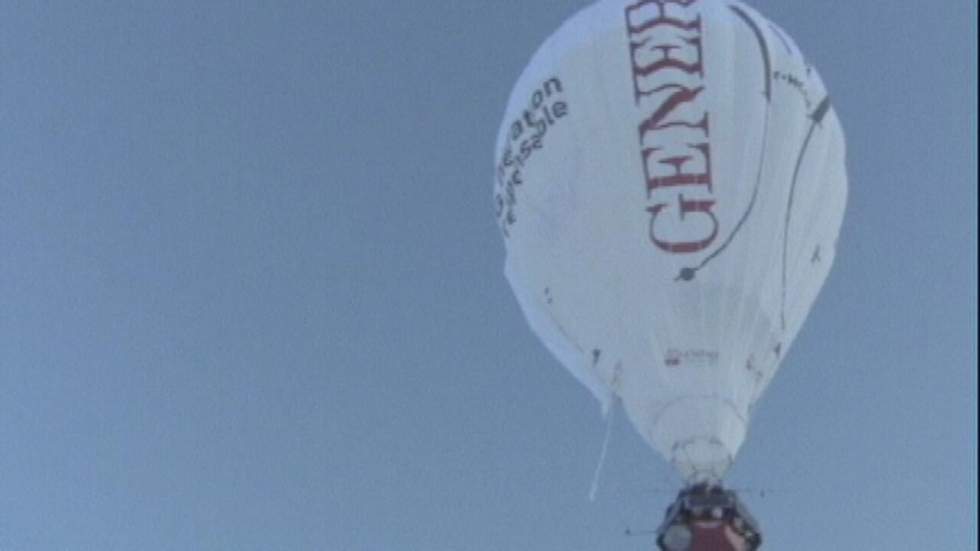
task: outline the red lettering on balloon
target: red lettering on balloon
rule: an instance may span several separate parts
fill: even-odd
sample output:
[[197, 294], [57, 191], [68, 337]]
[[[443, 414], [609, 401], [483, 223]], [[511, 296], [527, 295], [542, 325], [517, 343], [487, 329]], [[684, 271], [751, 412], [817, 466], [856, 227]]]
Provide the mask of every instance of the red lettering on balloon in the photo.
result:
[[[645, 208], [650, 214], [649, 238], [656, 247], [669, 253], [686, 254], [701, 251], [710, 246], [718, 234], [718, 221], [713, 211], [716, 201], [713, 197], [709, 123], [709, 114], [700, 102], [705, 90], [702, 42], [702, 23], [700, 15], [691, 16], [687, 9], [699, 0], [638, 0], [625, 8], [635, 103], [644, 113], [637, 127], [647, 199], [654, 204]], [[672, 224], [673, 233], [683, 237], [667, 237], [657, 224], [673, 200], [677, 201], [677, 215]]]
[[704, 237], [696, 240], [674, 241], [659, 237], [656, 228], [657, 217], [668, 208], [668, 204], [662, 203], [646, 208], [650, 214], [649, 231], [650, 240], [659, 248], [669, 253], [692, 253], [700, 251], [708, 247], [718, 234], [718, 222], [712, 210], [715, 200], [686, 200], [683, 196], [679, 196], [679, 219], [683, 221], [687, 216], [698, 213], [709, 218], [711, 222], [711, 229]]

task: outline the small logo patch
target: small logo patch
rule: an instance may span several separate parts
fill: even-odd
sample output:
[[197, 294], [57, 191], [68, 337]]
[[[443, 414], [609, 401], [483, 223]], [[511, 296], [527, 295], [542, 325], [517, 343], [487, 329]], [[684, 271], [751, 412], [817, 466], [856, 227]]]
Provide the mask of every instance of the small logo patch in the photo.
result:
[[717, 350], [701, 349], [672, 349], [667, 350], [664, 357], [664, 365], [668, 367], [679, 367], [683, 366], [690, 367], [700, 367], [714, 365], [717, 363], [719, 354]]

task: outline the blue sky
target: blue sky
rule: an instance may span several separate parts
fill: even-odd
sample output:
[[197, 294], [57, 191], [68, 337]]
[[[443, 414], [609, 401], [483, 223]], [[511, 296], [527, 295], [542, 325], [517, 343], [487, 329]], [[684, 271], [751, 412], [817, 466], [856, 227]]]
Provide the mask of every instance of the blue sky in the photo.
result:
[[[584, 1], [315, 2], [4, 2], [0, 12], [0, 417], [0, 550], [523, 550], [650, 549], [650, 539], [623, 537], [623, 529], [655, 528], [680, 482], [620, 417], [597, 498], [586, 499], [605, 428], [591, 397], [548, 354], [529, 331], [502, 275], [503, 251], [491, 207], [493, 141], [510, 87], [538, 44]], [[768, 549], [827, 550], [975, 549], [977, 545], [977, 6], [972, 1], [947, 2], [938, 10], [913, 1], [825, 3], [759, 0], [751, 4], [786, 29], [822, 72], [847, 134], [851, 191], [835, 270], [757, 413], [732, 477], [765, 529]]]

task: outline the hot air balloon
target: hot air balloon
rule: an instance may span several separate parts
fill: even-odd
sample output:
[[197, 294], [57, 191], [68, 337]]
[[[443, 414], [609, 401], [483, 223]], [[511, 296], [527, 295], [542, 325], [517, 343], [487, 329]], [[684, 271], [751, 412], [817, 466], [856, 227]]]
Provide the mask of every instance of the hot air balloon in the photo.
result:
[[565, 22], [537, 51], [513, 88], [496, 144], [493, 202], [506, 250], [505, 274], [530, 325], [551, 352], [596, 397], [604, 410], [619, 401], [639, 434], [677, 469], [688, 490], [719, 487], [746, 436], [753, 407], [769, 384], [802, 325], [831, 268], [846, 203], [845, 145], [841, 127], [821, 78], [782, 29], [745, 4], [724, 0], [599, 0]]

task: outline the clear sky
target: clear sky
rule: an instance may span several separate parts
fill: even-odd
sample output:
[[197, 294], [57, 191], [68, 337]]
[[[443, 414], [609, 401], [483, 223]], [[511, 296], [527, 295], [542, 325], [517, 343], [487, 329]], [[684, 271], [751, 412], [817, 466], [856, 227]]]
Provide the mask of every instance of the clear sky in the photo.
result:
[[[605, 428], [594, 402], [530, 333], [502, 274], [504, 251], [491, 208], [493, 143], [510, 87], [538, 44], [585, 0], [214, 2], [3, 1], [0, 13], [0, 551], [166, 550], [489, 551], [650, 550], [651, 538], [625, 538], [623, 529], [655, 529], [680, 482], [620, 416], [597, 498], [586, 499]], [[775, 551], [977, 549], [977, 5], [969, 0], [931, 7], [914, 0], [831, 2], [756, 0], [753, 5], [786, 29], [821, 71], [847, 134], [851, 191], [836, 268], [757, 413], [733, 475]]]

